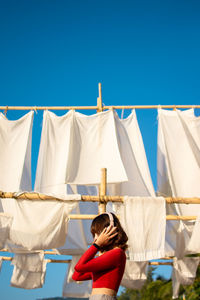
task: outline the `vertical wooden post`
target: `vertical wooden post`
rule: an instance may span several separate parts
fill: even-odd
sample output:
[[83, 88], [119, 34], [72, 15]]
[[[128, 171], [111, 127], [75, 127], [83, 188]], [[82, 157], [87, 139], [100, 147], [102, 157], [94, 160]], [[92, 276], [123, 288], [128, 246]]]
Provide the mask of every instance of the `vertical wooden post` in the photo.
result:
[[[101, 171], [101, 181], [99, 190], [99, 194], [100, 196], [104, 196], [106, 195], [107, 181], [107, 170], [106, 168], [102, 168]], [[99, 203], [99, 214], [106, 212], [106, 203]]]
[[102, 98], [102, 94], [101, 83], [98, 84], [99, 92], [99, 97], [97, 99], [97, 108], [98, 106], [97, 111], [98, 112], [102, 112], [103, 110]]

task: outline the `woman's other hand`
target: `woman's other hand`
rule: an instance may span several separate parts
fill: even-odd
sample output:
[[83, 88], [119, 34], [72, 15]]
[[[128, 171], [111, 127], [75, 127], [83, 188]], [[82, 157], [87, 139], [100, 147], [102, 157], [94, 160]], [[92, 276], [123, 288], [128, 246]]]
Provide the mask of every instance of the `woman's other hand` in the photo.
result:
[[118, 232], [116, 232], [116, 229], [118, 228], [111, 226], [113, 225], [109, 225], [109, 226], [104, 228], [104, 229], [99, 236], [95, 239], [95, 243], [100, 247], [104, 246], [108, 244], [109, 244], [110, 240], [118, 234]]

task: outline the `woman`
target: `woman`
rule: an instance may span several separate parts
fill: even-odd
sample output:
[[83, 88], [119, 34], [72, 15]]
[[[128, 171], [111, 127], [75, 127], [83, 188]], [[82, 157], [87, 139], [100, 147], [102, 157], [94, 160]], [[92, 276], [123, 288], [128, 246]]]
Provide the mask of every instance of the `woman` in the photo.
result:
[[[91, 232], [94, 238], [94, 242], [82, 256], [75, 267], [75, 271], [72, 278], [77, 281], [88, 280], [93, 279], [92, 293], [90, 297], [91, 300], [99, 300], [101, 299], [112, 300], [116, 299], [116, 295], [124, 272], [126, 260], [125, 251], [127, 247], [127, 241], [128, 239], [126, 234], [122, 228], [118, 219], [113, 213], [104, 213], [97, 216], [93, 221], [91, 227]], [[100, 255], [98, 257], [94, 258], [98, 251], [100, 251]]]

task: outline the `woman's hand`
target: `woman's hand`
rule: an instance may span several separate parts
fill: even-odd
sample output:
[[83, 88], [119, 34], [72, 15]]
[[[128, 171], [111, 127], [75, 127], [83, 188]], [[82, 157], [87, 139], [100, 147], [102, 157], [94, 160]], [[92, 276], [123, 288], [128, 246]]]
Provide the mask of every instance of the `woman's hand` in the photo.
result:
[[117, 232], [116, 231], [116, 227], [111, 226], [113, 225], [108, 225], [110, 226], [104, 228], [104, 229], [101, 233], [97, 238], [95, 241], [96, 244], [100, 247], [104, 246], [108, 244], [109, 244], [110, 240], [119, 233]]

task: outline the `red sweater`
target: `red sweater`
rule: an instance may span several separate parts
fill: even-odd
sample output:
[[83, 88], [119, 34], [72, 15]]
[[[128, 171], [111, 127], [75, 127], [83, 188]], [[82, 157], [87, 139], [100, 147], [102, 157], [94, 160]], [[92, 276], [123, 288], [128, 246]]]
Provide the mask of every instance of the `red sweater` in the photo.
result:
[[75, 271], [72, 277], [74, 281], [80, 281], [93, 279], [93, 288], [108, 288], [116, 291], [117, 292], [124, 272], [126, 260], [126, 256], [124, 251], [119, 248], [115, 248], [106, 252], [100, 256], [93, 258], [98, 251], [98, 250], [93, 244], [82, 256], [78, 262], [75, 267]]

